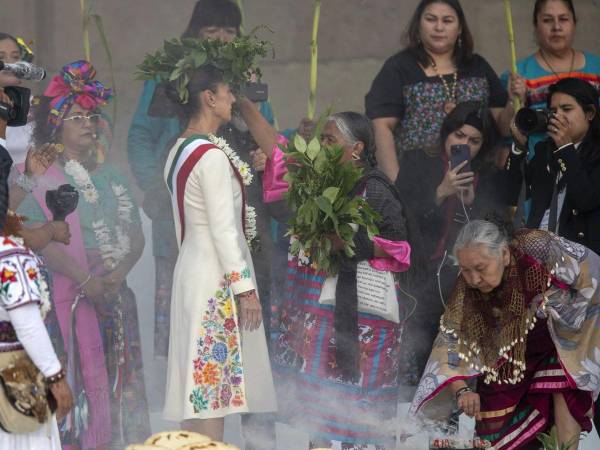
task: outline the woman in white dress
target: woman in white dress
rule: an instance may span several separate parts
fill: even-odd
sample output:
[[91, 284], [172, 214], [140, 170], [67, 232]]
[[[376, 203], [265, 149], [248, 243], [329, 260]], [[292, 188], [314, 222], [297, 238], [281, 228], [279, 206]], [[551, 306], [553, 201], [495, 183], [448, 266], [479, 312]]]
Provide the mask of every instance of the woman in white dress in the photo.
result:
[[[235, 99], [219, 70], [209, 64], [194, 71], [187, 86], [190, 99], [180, 108], [187, 127], [171, 149], [165, 168], [165, 180], [171, 194], [178, 242], [180, 251], [174, 273], [170, 324], [172, 332], [169, 348], [165, 419], [181, 422], [182, 428], [199, 432], [222, 441], [224, 417], [230, 414], [268, 412], [276, 410], [275, 396], [253, 266], [247, 241], [255, 232], [252, 219], [253, 211], [245, 205], [244, 188], [253, 181], [250, 169], [223, 140], [213, 137], [219, 126], [231, 120], [231, 109]], [[181, 103], [175, 91], [167, 85], [167, 92], [172, 99]]]
[[[49, 304], [48, 293], [40, 271], [38, 258], [23, 244], [22, 240], [18, 235], [19, 221], [13, 216], [8, 215], [8, 176], [13, 161], [5, 147], [5, 136], [6, 122], [0, 118], [0, 229], [2, 235], [0, 241], [0, 351], [4, 363], [8, 363], [18, 357], [19, 351], [24, 351], [46, 379], [50, 390], [57, 402], [56, 416], [62, 418], [70, 411], [73, 402], [71, 392], [45, 327], [42, 316], [48, 311]], [[9, 433], [0, 428], [0, 448], [15, 450], [61, 450], [60, 442], [56, 419], [53, 415], [35, 431], [28, 433]], [[8, 101], [7, 96], [0, 89], [0, 101]]]

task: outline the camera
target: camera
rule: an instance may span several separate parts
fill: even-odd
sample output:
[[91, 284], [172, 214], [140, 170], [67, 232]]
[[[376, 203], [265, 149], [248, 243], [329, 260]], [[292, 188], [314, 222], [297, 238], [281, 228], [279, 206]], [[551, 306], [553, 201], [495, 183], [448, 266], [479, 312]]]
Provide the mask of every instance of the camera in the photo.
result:
[[4, 91], [13, 103], [12, 106], [8, 104], [0, 102], [0, 118], [6, 121], [8, 126], [16, 127], [26, 125], [30, 106], [30, 99], [31, 91], [27, 88], [19, 86], [8, 86], [3, 88]]
[[554, 112], [547, 109], [534, 109], [525, 107], [518, 111], [515, 117], [515, 124], [519, 131], [526, 135], [546, 132], [551, 118], [554, 117]]
[[268, 85], [263, 83], [254, 82], [252, 83], [247, 83], [242, 89], [241, 93], [253, 102], [262, 102], [268, 100]]

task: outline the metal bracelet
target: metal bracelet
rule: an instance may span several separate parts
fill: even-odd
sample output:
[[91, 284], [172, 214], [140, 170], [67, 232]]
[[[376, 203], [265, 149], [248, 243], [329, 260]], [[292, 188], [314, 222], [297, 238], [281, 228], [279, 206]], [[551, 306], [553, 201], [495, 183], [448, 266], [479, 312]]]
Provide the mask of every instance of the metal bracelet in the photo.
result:
[[455, 394], [456, 400], [458, 400], [462, 394], [466, 393], [467, 392], [472, 392], [471, 388], [467, 386], [466, 387], [460, 388]]
[[66, 375], [65, 371], [61, 367], [61, 369], [57, 374], [45, 378], [46, 384], [49, 385], [55, 384], [64, 379]]
[[31, 193], [37, 186], [37, 180], [33, 177], [28, 176], [24, 173], [20, 173], [17, 177], [15, 181], [16, 185], [20, 187], [24, 192]]

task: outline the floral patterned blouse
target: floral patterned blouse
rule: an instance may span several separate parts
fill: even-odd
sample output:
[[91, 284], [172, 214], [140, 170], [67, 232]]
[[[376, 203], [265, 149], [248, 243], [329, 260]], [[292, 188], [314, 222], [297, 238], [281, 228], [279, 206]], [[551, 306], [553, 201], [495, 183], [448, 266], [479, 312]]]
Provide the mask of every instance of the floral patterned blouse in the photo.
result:
[[[410, 150], [433, 148], [439, 136], [442, 123], [445, 117], [444, 106], [447, 102], [459, 103], [466, 101], [479, 101], [491, 108], [504, 107], [508, 100], [508, 95], [497, 75], [485, 59], [476, 53], [468, 66], [459, 69], [456, 88], [456, 99], [448, 98], [447, 89], [438, 76], [428, 77], [412, 54], [405, 50], [388, 59], [374, 80], [365, 100], [367, 117], [372, 118], [395, 117], [401, 120], [396, 132], [396, 143], [399, 154]], [[446, 86], [451, 89], [454, 81], [453, 75], [444, 75]]]

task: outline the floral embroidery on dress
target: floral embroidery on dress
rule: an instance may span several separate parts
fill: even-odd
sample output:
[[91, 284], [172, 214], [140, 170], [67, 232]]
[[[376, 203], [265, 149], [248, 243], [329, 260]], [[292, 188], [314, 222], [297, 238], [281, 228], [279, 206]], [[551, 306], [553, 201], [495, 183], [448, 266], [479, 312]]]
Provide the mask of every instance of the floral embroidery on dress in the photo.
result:
[[231, 283], [234, 283], [242, 280], [243, 279], [250, 279], [251, 277], [251, 273], [248, 267], [245, 267], [241, 272], [233, 271], [225, 275], [225, 280]]
[[230, 284], [239, 280], [251, 277], [249, 269], [245, 268], [240, 272], [232, 272], [225, 275], [220, 289], [216, 291], [214, 296], [208, 300], [208, 308], [202, 319], [203, 324], [197, 340], [197, 358], [193, 360], [193, 378], [195, 386], [189, 398], [196, 413], [210, 409], [214, 410], [232, 407], [239, 407], [245, 405], [245, 397], [243, 383], [243, 373], [239, 332]]
[[39, 267], [41, 263], [31, 252], [19, 244], [19, 238], [11, 238], [5, 237], [2, 243], [3, 249], [0, 249], [0, 301], [7, 310], [15, 308], [31, 302], [39, 303], [42, 316], [43, 318], [50, 309], [49, 292], [46, 282], [40, 275]]

